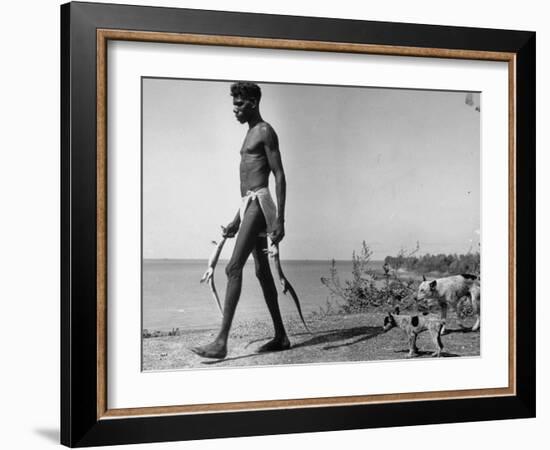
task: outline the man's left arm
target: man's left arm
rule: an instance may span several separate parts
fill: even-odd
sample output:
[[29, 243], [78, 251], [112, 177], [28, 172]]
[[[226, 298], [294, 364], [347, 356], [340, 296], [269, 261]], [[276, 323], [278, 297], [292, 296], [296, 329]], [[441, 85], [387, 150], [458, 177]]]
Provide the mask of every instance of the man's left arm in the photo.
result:
[[277, 135], [270, 125], [264, 125], [261, 130], [266, 155], [270, 168], [274, 175], [277, 201], [277, 221], [271, 237], [274, 244], [276, 244], [282, 240], [285, 234], [284, 224], [286, 196], [286, 179], [282, 163]]

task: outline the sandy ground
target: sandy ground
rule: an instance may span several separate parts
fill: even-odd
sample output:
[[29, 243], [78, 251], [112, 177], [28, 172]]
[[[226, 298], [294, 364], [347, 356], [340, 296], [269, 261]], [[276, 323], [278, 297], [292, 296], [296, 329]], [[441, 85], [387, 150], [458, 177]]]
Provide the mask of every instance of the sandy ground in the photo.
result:
[[[403, 359], [407, 357], [408, 349], [408, 341], [402, 330], [394, 328], [386, 333], [382, 332], [384, 313], [373, 312], [357, 314], [314, 315], [306, 319], [312, 334], [308, 334], [299, 320], [285, 321], [292, 347], [287, 351], [257, 354], [256, 349], [272, 337], [272, 330], [270, 322], [236, 322], [231, 331], [227, 358], [219, 360], [201, 358], [190, 351], [191, 347], [203, 345], [212, 341], [218, 330], [196, 330], [175, 336], [154, 337], [143, 339], [143, 370], [165, 370], [191, 368], [226, 367], [262, 365], [293, 364]], [[441, 357], [478, 356], [480, 351], [480, 333], [462, 330], [452, 315], [448, 319], [448, 333], [442, 337], [444, 348]], [[429, 357], [434, 348], [428, 332], [424, 332], [418, 338], [417, 345], [420, 351], [420, 358]], [[464, 323], [471, 326], [474, 321], [468, 320]]]

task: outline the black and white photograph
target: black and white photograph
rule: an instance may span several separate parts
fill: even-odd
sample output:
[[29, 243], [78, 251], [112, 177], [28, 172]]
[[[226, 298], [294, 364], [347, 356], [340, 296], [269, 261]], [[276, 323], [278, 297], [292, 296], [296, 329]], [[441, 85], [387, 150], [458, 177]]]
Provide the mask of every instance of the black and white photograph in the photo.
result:
[[550, 272], [550, 176], [550, 112], [548, 14], [543, 2], [462, 2], [456, 9], [437, 1], [340, 2], [223, 0], [94, 0], [87, 2], [32, 0], [5, 3], [3, 34], [3, 135], [2, 169], [3, 377], [1, 447], [9, 450], [124, 446], [130, 450], [253, 450], [367, 448], [462, 450], [468, 446], [516, 450], [530, 442], [545, 442], [550, 424], [550, 357], [546, 274]]
[[381, 361], [385, 360], [480, 357], [481, 301], [480, 158], [482, 95], [478, 92], [263, 82], [259, 80], [210, 80], [145, 77], [141, 79], [142, 155], [141, 164], [142, 204], [142, 371]]

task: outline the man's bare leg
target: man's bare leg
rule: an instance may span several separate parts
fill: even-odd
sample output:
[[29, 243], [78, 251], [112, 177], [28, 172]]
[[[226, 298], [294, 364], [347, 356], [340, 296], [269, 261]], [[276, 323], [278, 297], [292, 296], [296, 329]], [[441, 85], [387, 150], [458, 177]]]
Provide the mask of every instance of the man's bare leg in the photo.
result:
[[195, 347], [191, 349], [194, 353], [204, 357], [215, 358], [225, 358], [227, 351], [227, 342], [229, 333], [234, 315], [240, 296], [242, 284], [242, 273], [245, 263], [256, 244], [256, 240], [259, 233], [265, 229], [265, 219], [256, 199], [250, 203], [244, 215], [236, 241], [232, 256], [226, 268], [226, 274], [228, 278], [224, 306], [224, 313], [221, 328], [219, 334], [213, 342], [205, 346]]
[[264, 352], [285, 350], [291, 347], [283, 323], [278, 302], [278, 296], [276, 287], [272, 275], [269, 264], [268, 255], [264, 252], [267, 248], [267, 237], [258, 237], [256, 241], [256, 245], [252, 253], [254, 258], [255, 264], [256, 275], [260, 283], [267, 306], [273, 322], [275, 336], [272, 340], [261, 346], [257, 352]]

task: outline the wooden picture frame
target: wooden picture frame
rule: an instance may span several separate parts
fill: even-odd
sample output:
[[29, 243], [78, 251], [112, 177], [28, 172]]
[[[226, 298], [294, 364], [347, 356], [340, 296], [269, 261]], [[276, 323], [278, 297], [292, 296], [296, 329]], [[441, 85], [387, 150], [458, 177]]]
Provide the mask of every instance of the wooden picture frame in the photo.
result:
[[[61, 225], [61, 443], [71, 447], [336, 430], [377, 427], [535, 417], [535, 59], [535, 33], [530, 32], [360, 21], [86, 3], [76, 2], [61, 6]], [[505, 388], [357, 396], [290, 399], [255, 402], [222, 403], [126, 409], [110, 409], [107, 403], [107, 365], [106, 354], [107, 330], [106, 285], [107, 263], [106, 181], [107, 127], [106, 107], [107, 89], [107, 44], [109, 40], [173, 43], [294, 50], [497, 61], [507, 62], [509, 74], [509, 280], [509, 385]]]

